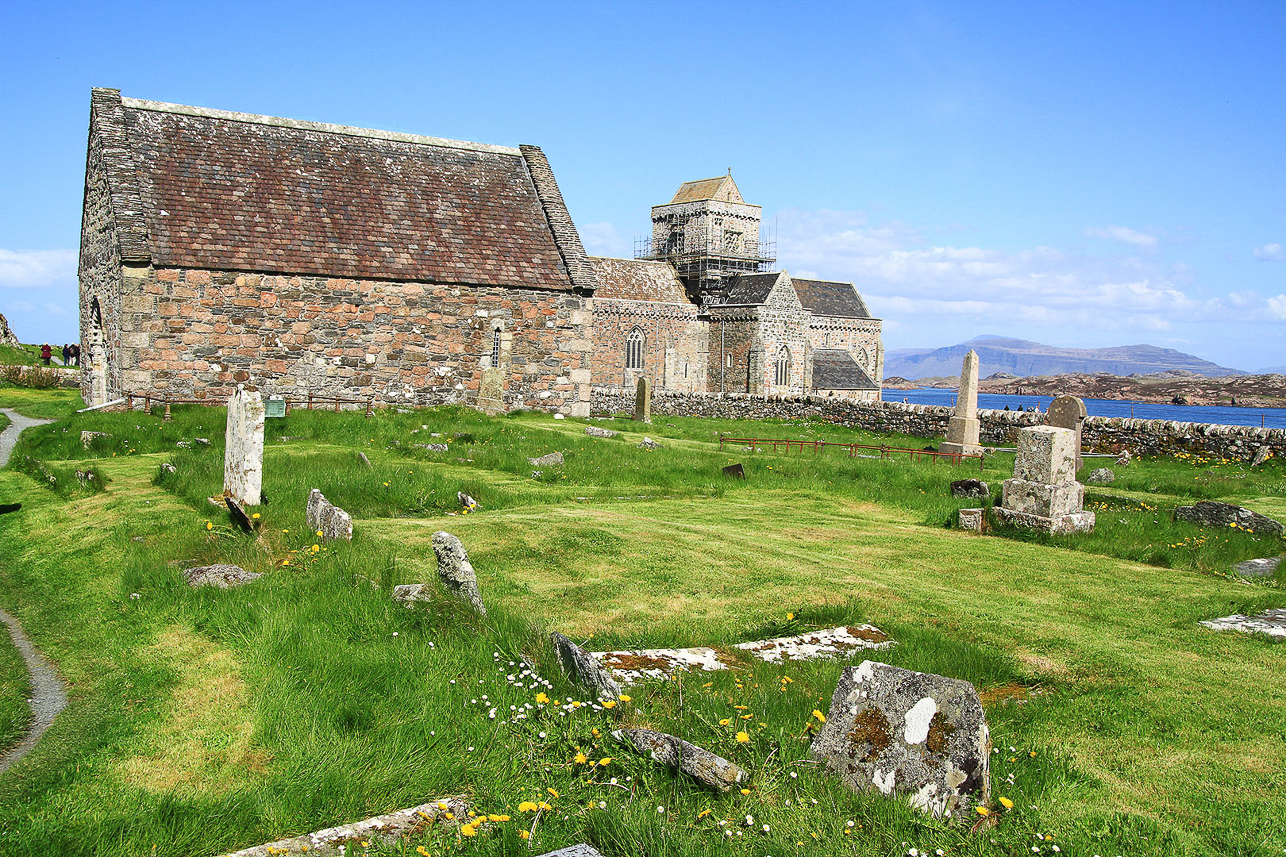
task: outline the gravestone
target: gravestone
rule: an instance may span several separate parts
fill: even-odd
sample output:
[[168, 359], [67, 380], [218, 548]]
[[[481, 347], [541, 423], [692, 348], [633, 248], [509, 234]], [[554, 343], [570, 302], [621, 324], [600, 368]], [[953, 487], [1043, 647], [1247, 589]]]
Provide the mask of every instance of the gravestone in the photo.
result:
[[1075, 479], [1075, 432], [1070, 429], [1042, 425], [1023, 429], [1020, 433], [1013, 478], [1004, 481], [1001, 505], [994, 510], [999, 519], [1010, 524], [1057, 534], [1092, 532], [1094, 525], [1094, 513], [1083, 510], [1084, 487]]
[[677, 770], [704, 784], [726, 793], [749, 777], [746, 771], [728, 760], [689, 742], [672, 735], [642, 728], [627, 728], [614, 731], [612, 736], [640, 753], [649, 755], [652, 760]]
[[649, 437], [645, 437], [637, 446], [639, 448], [651, 451], [655, 451], [664, 448], [663, 445], [654, 440]]
[[619, 432], [595, 426], [587, 426], [584, 433], [588, 436], [602, 438], [611, 438], [617, 436]]
[[1249, 578], [1270, 577], [1274, 576], [1283, 558], [1278, 557], [1251, 559], [1235, 564], [1231, 570], [1240, 577]]
[[959, 509], [959, 526], [962, 530], [979, 533], [983, 532], [984, 526], [984, 509], [981, 508]]
[[949, 422], [946, 440], [939, 447], [939, 452], [955, 454], [980, 455], [982, 451], [979, 441], [980, 425], [977, 416], [977, 398], [979, 367], [979, 359], [976, 351], [970, 350], [963, 360], [958, 396], [954, 412]]
[[635, 407], [633, 419], [640, 422], [651, 423], [652, 387], [650, 380], [645, 377], [640, 377], [637, 384]]
[[351, 541], [353, 529], [351, 515], [330, 503], [319, 490], [314, 488], [310, 493], [306, 508], [306, 520], [310, 529], [320, 532], [324, 540], [342, 539]]
[[1207, 527], [1235, 527], [1244, 530], [1282, 535], [1286, 528], [1281, 522], [1237, 505], [1213, 501], [1201, 501], [1193, 505], [1177, 506], [1173, 514], [1173, 519], [1185, 521]]
[[481, 598], [474, 569], [460, 540], [453, 535], [444, 531], [438, 531], [433, 534], [432, 541], [438, 564], [438, 573], [441, 583], [450, 593], [467, 602], [481, 615], [486, 615], [486, 610]]
[[479, 409], [489, 415], [495, 415], [504, 412], [505, 408], [503, 399], [504, 385], [503, 370], [498, 368], [487, 368], [482, 371], [480, 380], [477, 404]]
[[722, 468], [723, 475], [726, 477], [743, 480], [746, 478], [744, 468], [742, 463], [736, 463]]
[[224, 494], [224, 502], [234, 523], [245, 532], [250, 533], [256, 529], [256, 523], [244, 509], [240, 503], [234, 498]]
[[209, 566], [188, 568], [183, 573], [184, 579], [190, 587], [213, 586], [219, 588], [226, 589], [246, 584], [258, 579], [263, 575], [247, 571], [239, 566], [228, 564], [215, 564]]
[[551, 640], [562, 669], [572, 681], [590, 689], [600, 698], [616, 700], [621, 694], [620, 686], [592, 654], [586, 651], [558, 632], [551, 632]]
[[1077, 471], [1083, 466], [1083, 460], [1081, 452], [1081, 436], [1084, 423], [1087, 418], [1087, 411], [1083, 400], [1075, 396], [1065, 395], [1056, 398], [1052, 401], [1043, 419], [1043, 424], [1073, 430], [1075, 434], [1075, 459]]
[[972, 806], [985, 806], [990, 798], [989, 758], [991, 748], [987, 723], [977, 692], [969, 682], [868, 661], [843, 670], [824, 723], [810, 749], [810, 755], [838, 775], [846, 785], [856, 791], [880, 790], [884, 795], [905, 794], [913, 806], [937, 818], [966, 817]]
[[225, 439], [224, 492], [243, 506], [256, 506], [261, 504], [262, 472], [265, 410], [262, 398], [258, 391], [247, 391], [240, 385], [228, 402]]

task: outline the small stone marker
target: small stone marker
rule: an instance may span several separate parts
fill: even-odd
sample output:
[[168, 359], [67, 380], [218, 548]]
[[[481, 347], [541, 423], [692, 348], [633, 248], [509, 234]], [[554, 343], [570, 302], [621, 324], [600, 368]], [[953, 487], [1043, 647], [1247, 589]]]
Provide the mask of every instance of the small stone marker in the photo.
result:
[[87, 450], [90, 449], [94, 442], [100, 438], [107, 438], [112, 437], [110, 433], [94, 431], [81, 431], [81, 439], [82, 447]]
[[479, 409], [488, 415], [494, 416], [505, 411], [504, 396], [504, 370], [496, 367], [482, 369], [479, 385], [477, 404]]
[[1115, 479], [1115, 472], [1108, 468], [1098, 468], [1091, 472], [1087, 480], [1089, 484], [1111, 484]]
[[405, 837], [434, 824], [438, 817], [449, 812], [456, 819], [467, 819], [470, 806], [460, 797], [448, 797], [409, 808], [348, 824], [248, 848], [225, 855], [225, 857], [282, 857], [302, 855], [309, 857], [332, 857], [347, 852], [356, 852], [355, 843], [366, 841], [390, 841]]
[[982, 533], [984, 529], [984, 519], [985, 521], [984, 509], [981, 508], [959, 509], [959, 527], [963, 530], [973, 532]]
[[478, 507], [478, 502], [471, 496], [463, 492], [457, 492], [457, 499], [463, 509], [470, 512], [475, 511]]
[[449, 451], [449, 445], [442, 443], [428, 443], [426, 444], [410, 444], [414, 448], [418, 448], [433, 452], [445, 452]]
[[225, 495], [224, 502], [228, 510], [233, 521], [239, 528], [248, 533], [254, 531], [256, 524], [246, 512], [239, 502], [233, 497]]
[[663, 445], [650, 438], [645, 436], [643, 440], [638, 444], [638, 448], [653, 451], [659, 450], [664, 448]]
[[651, 381], [646, 377], [640, 377], [637, 383], [635, 407], [633, 420], [651, 424], [652, 388]]
[[588, 436], [602, 438], [612, 438], [618, 435], [617, 431], [607, 429], [595, 426], [587, 426], [584, 433]]
[[593, 691], [599, 699], [617, 699], [621, 694], [620, 686], [592, 655], [558, 632], [552, 632], [551, 639], [557, 656], [564, 672], [573, 681]]
[[1200, 622], [1201, 625], [1215, 630], [1233, 630], [1250, 633], [1263, 633], [1278, 637], [1286, 637], [1286, 609], [1269, 609], [1252, 617], [1238, 614]]
[[977, 415], [977, 400], [979, 365], [979, 358], [975, 350], [969, 350], [963, 361], [957, 400], [953, 415], [950, 419], [945, 442], [940, 445], [938, 452], [957, 454], [978, 455], [983, 451], [979, 442], [980, 432], [980, 424]]
[[1252, 559], [1233, 565], [1233, 572], [1242, 577], [1250, 578], [1269, 577], [1273, 576], [1282, 561], [1282, 557]]
[[474, 569], [460, 540], [455, 536], [444, 531], [438, 531], [433, 534], [432, 541], [438, 564], [438, 576], [443, 585], [450, 593], [467, 602], [481, 615], [486, 615], [486, 610], [481, 598]]
[[722, 467], [722, 474], [726, 477], [743, 480], [746, 478], [744, 468], [742, 462]]
[[188, 568], [183, 573], [184, 579], [190, 587], [212, 586], [223, 589], [244, 585], [260, 578], [261, 574], [247, 571], [239, 566], [228, 564], [215, 564], [209, 566]]
[[614, 731], [612, 737], [634, 748], [637, 752], [649, 755], [656, 762], [678, 770], [704, 784], [726, 793], [749, 777], [746, 771], [733, 763], [705, 749], [672, 735], [641, 728], [628, 728]]
[[1075, 465], [1078, 471], [1083, 465], [1081, 452], [1081, 434], [1084, 423], [1087, 418], [1087, 411], [1083, 400], [1075, 396], [1065, 395], [1056, 398], [1051, 403], [1043, 419], [1043, 424], [1063, 428], [1069, 429], [1075, 432]]
[[1126, 467], [1130, 464], [1132, 457], [1128, 449], [1122, 449], [1118, 455], [1116, 462], [1118, 466]]
[[531, 465], [538, 466], [544, 466], [563, 465], [564, 459], [562, 452], [553, 452], [536, 458], [529, 458], [528, 460]]
[[373, 466], [364, 452], [359, 452], [358, 455], [359, 459], [363, 464], [367, 468], [372, 470]]
[[886, 649], [894, 645], [886, 633], [871, 625], [847, 626], [760, 641], [736, 644], [736, 648], [747, 651], [760, 660], [771, 662], [841, 657], [847, 657], [858, 651], [874, 649]]
[[990, 799], [989, 757], [991, 748], [987, 723], [976, 689], [968, 682], [867, 661], [843, 671], [825, 721], [809, 752], [851, 788], [860, 792], [876, 788], [886, 795], [907, 794], [911, 805], [939, 819], [965, 815], [973, 805], [985, 805]]
[[1175, 509], [1173, 519], [1186, 521], [1202, 526], [1228, 527], [1234, 524], [1241, 529], [1258, 533], [1265, 532], [1281, 535], [1286, 528], [1281, 522], [1236, 505], [1212, 501], [1201, 501], [1194, 505], [1180, 506]]
[[602, 857], [601, 853], [587, 844], [580, 843], [540, 855], [538, 857]]
[[1094, 513], [1083, 510], [1083, 486], [1076, 481], [1074, 433], [1071, 429], [1040, 425], [1021, 430], [1013, 477], [1003, 483], [1002, 504], [993, 510], [998, 518], [1012, 525], [1041, 530], [1055, 535], [1090, 532], [1094, 526]]
[[1272, 449], [1267, 445], [1260, 445], [1256, 450], [1250, 465], [1252, 467], [1258, 467], [1265, 463], [1272, 455]]
[[224, 492], [243, 506], [255, 506], [261, 503], [264, 432], [264, 406], [260, 392], [246, 390], [240, 385], [228, 402], [225, 442]]
[[318, 489], [314, 488], [310, 492], [306, 509], [306, 520], [310, 529], [321, 532], [321, 537], [326, 540], [342, 539], [351, 541], [353, 529], [351, 515], [330, 503]]
[[953, 481], [950, 485], [951, 495], [958, 498], [985, 498], [989, 496], [989, 485], [984, 481], [972, 478]]

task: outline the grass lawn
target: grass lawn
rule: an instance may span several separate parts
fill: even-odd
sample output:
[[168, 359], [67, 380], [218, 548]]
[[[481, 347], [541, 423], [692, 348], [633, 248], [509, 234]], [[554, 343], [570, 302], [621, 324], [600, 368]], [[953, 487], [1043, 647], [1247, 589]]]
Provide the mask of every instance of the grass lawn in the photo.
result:
[[[407, 844], [407, 853], [536, 853], [587, 840], [606, 854], [1034, 854], [1281, 854], [1286, 845], [1286, 696], [1281, 645], [1265, 638], [1204, 630], [1198, 619], [1286, 604], [1279, 580], [1247, 585], [1226, 574], [1230, 562], [1282, 552], [1282, 539], [1169, 522], [1173, 505], [1213, 496], [1273, 514], [1286, 500], [1281, 463], [1254, 471], [1221, 462], [1141, 461], [1092, 494], [1101, 526], [1085, 540], [969, 535], [946, 526], [965, 501], [951, 499], [946, 484], [978, 470], [802, 453], [718, 451], [717, 435], [874, 440], [838, 426], [791, 421], [755, 424], [664, 418], [646, 431], [666, 449], [642, 451], [637, 423], [611, 421], [623, 436], [599, 441], [583, 435], [584, 422], [527, 414], [491, 419], [458, 408], [376, 415], [301, 412], [268, 423], [262, 531], [243, 536], [205, 498], [221, 489], [223, 411], [176, 407], [172, 423], [144, 413], [68, 415], [71, 403], [4, 388], [0, 405], [60, 417], [60, 422], [28, 431], [16, 452], [59, 473], [94, 468], [106, 491], [48, 490], [14, 467], [0, 472], [0, 499], [21, 496], [24, 510], [0, 518], [0, 605], [16, 616], [69, 682], [71, 702], [33, 753], [0, 779], [0, 837], [6, 854], [214, 854], [458, 793], [499, 818], [472, 838], [438, 827]], [[740, 664], [739, 669], [638, 686], [610, 711], [563, 681], [544, 641], [551, 629], [604, 648], [731, 643], [865, 620], [899, 640], [880, 661], [971, 680], [984, 694], [996, 752], [992, 762], [994, 825], [942, 824], [878, 795], [850, 793], [815, 768], [807, 754], [813, 710], [825, 711], [843, 663]], [[748, 793], [716, 797], [621, 748], [607, 733], [623, 723], [669, 730], [736, 761], [752, 773]], [[391, 584], [434, 579], [433, 531], [455, 532], [468, 548], [489, 613], [483, 620], [447, 598], [409, 610], [390, 601]], [[312, 486], [355, 515], [354, 542], [319, 545], [303, 523], [303, 501]], [[220, 560], [266, 574], [247, 589], [189, 591], [180, 570]], [[1000, 455], [982, 473], [996, 492], [1013, 463]], [[558, 449], [564, 466], [536, 469], [525, 460]], [[456, 515], [460, 489], [481, 501], [478, 514]], [[744, 461], [746, 482], [723, 480], [720, 466]], [[81, 429], [110, 433], [84, 450]], [[549, 804], [538, 813], [521, 811], [523, 801]], [[548, 686], [525, 671], [525, 655]]]

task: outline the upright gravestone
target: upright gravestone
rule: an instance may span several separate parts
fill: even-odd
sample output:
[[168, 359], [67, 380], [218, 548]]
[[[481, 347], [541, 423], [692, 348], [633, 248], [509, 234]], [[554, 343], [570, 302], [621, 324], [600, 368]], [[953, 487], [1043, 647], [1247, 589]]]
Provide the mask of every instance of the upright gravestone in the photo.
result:
[[652, 388], [650, 380], [645, 377], [640, 377], [637, 384], [634, 416], [634, 420], [647, 423], [651, 423]]
[[949, 422], [946, 440], [939, 447], [940, 452], [957, 454], [978, 455], [982, 452], [979, 442], [980, 428], [977, 412], [977, 399], [979, 368], [979, 359], [976, 351], [970, 349], [963, 362], [958, 395], [954, 413]]
[[224, 492], [243, 506], [258, 506], [261, 502], [262, 472], [264, 437], [265, 409], [260, 392], [246, 390], [240, 385], [228, 402], [225, 441], [225, 459]]
[[1055, 534], [1067, 534], [1093, 531], [1095, 514], [1083, 510], [1083, 486], [1076, 481], [1075, 452], [1075, 433], [1069, 429], [1043, 425], [1023, 429], [1020, 433], [1013, 477], [1003, 483], [1002, 502], [994, 511], [999, 519], [1008, 523]]
[[1052, 401], [1043, 420], [1043, 424], [1073, 430], [1075, 434], [1075, 460], [1077, 471], [1084, 465], [1081, 453], [1081, 436], [1082, 428], [1087, 417], [1086, 407], [1082, 399], [1068, 395], [1064, 395], [1057, 398]]

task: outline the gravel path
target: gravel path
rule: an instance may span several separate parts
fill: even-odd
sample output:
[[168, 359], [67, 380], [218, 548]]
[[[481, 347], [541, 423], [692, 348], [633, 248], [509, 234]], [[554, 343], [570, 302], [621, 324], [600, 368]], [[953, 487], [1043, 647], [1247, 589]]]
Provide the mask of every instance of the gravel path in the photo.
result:
[[[56, 716], [67, 705], [67, 697], [62, 681], [48, 660], [27, 638], [16, 619], [0, 609], [0, 620], [4, 623], [30, 674], [33, 696], [28, 701], [33, 714], [33, 722], [26, 735], [20, 743], [0, 755], [0, 774], [6, 770], [31, 750]], [[53, 421], [27, 418], [10, 409], [0, 409], [13, 423], [0, 433], [0, 467], [6, 464], [22, 430], [32, 426], [45, 424]]]
[[26, 428], [50, 423], [52, 420], [28, 418], [11, 409], [0, 409], [0, 410], [12, 423], [0, 433], [0, 467], [5, 466], [17, 442], [19, 434]]

